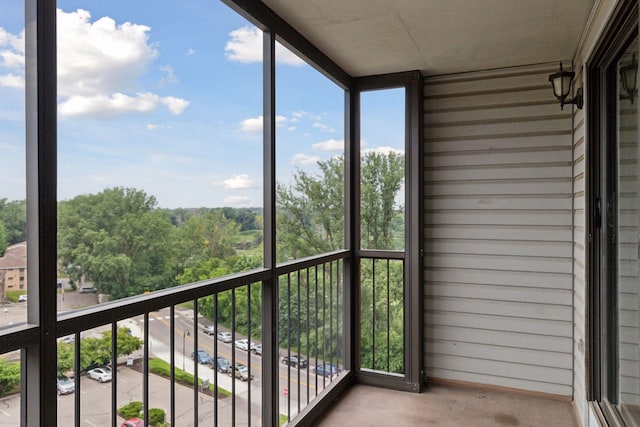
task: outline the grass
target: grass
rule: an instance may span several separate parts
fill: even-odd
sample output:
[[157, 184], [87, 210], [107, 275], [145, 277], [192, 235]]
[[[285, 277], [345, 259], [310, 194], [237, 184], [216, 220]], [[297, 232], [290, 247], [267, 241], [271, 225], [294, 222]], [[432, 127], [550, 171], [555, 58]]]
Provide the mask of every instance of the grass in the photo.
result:
[[19, 296], [24, 294], [28, 294], [26, 290], [15, 290], [13, 291], [6, 291], [5, 294], [6, 299], [11, 302], [14, 303], [18, 302]]
[[281, 426], [289, 421], [287, 415], [279, 414], [279, 426]]
[[[170, 364], [163, 360], [156, 358], [149, 359], [149, 371], [155, 374], [162, 376], [166, 378], [170, 378]], [[188, 386], [193, 386], [194, 380], [193, 375], [176, 367], [175, 370], [175, 382]], [[218, 386], [218, 396], [223, 396], [228, 397], [233, 396], [231, 392], [223, 388]], [[214, 385], [210, 383], [208, 389], [213, 395], [214, 391]], [[202, 385], [202, 379], [198, 379], [198, 384]]]

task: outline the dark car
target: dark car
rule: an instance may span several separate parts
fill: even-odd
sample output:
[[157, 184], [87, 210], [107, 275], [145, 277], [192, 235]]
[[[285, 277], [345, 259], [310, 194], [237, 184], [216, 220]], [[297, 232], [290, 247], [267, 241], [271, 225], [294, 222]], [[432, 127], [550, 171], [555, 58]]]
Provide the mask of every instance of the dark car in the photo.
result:
[[288, 356], [286, 356], [282, 357], [282, 363], [285, 365], [291, 366], [295, 368], [299, 367], [299, 368], [303, 369], [307, 367], [308, 363], [306, 359], [296, 354]]
[[219, 372], [223, 373], [227, 373], [230, 365], [230, 362], [225, 358], [221, 356], [217, 356], [215, 364], [214, 365], [213, 359], [210, 364], [209, 364], [212, 369], [216, 369]]
[[[198, 350], [197, 355], [199, 365], [200, 364], [211, 364], [211, 358], [207, 352], [203, 350]], [[193, 361], [195, 355], [193, 351], [191, 354], [191, 358]]]
[[315, 372], [318, 376], [329, 377], [336, 375], [341, 371], [339, 369], [336, 365], [332, 365], [328, 363], [324, 363], [326, 364], [320, 364], [316, 366], [314, 370]]

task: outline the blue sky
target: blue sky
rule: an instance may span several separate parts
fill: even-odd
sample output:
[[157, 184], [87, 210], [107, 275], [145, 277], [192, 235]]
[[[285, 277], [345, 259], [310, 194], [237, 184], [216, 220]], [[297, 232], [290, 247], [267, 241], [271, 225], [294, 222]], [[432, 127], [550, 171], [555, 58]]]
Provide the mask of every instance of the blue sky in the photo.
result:
[[[155, 196], [162, 207], [230, 206], [262, 206], [262, 91], [261, 34], [252, 25], [220, 2], [207, 0], [136, 1], [85, 1], [59, 0], [58, 5], [58, 199], [63, 200], [115, 186], [135, 187]], [[343, 153], [343, 91], [286, 49], [277, 50], [277, 175], [280, 182], [289, 183], [296, 169], [314, 171], [316, 162]], [[24, 69], [23, 2], [0, 0], [0, 153], [4, 171], [0, 179], [0, 198], [24, 199]], [[402, 149], [402, 93], [398, 90], [367, 95], [362, 138], [366, 149]]]

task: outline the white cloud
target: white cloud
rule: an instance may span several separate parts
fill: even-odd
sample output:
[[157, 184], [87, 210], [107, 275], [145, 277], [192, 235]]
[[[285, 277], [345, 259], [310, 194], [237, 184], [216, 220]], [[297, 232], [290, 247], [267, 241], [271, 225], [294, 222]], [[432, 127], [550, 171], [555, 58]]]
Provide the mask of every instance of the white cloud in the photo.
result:
[[196, 51], [192, 48], [189, 48], [185, 53], [185, 55], [190, 56], [194, 54], [195, 52]]
[[0, 75], [0, 87], [4, 86], [14, 88], [25, 88], [25, 81], [24, 77], [15, 75], [10, 73], [6, 75]]
[[[260, 116], [253, 118], [246, 119], [241, 122], [241, 130], [247, 132], [257, 132], [263, 130], [263, 117], [261, 114]], [[275, 122], [277, 127], [285, 124], [288, 120], [285, 116], [276, 116]], [[287, 127], [286, 130], [295, 130], [295, 127]]]
[[312, 125], [313, 127], [329, 133], [335, 133], [336, 131], [335, 129], [327, 125], [322, 123], [317, 122]]
[[[126, 93], [137, 86], [138, 79], [147, 73], [150, 64], [160, 55], [155, 45], [149, 42], [150, 27], [129, 22], [118, 24], [110, 17], [102, 17], [91, 23], [91, 13], [80, 8], [69, 13], [57, 8], [57, 32], [58, 68], [57, 73], [59, 104], [59, 113], [63, 116], [95, 116], [102, 117], [134, 112], [143, 113], [151, 111], [163, 104], [172, 114], [181, 114], [190, 103], [186, 100], [171, 96], [162, 97], [154, 93], [142, 92], [133, 95]], [[20, 88], [24, 86], [24, 31], [15, 36], [0, 27], [0, 86]], [[170, 66], [164, 66], [159, 69], [167, 75], [160, 83], [171, 83], [178, 80]], [[2, 74], [2, 68], [15, 70], [15, 73]]]
[[[21, 88], [25, 87], [24, 75], [25, 53], [25, 38], [24, 31], [17, 36], [12, 34], [0, 27], [0, 87]], [[7, 74], [2, 74], [2, 69], [13, 70]]]
[[172, 66], [168, 65], [164, 65], [166, 66], [161, 66], [160, 65], [159, 70], [165, 73], [165, 77], [163, 77], [160, 81], [160, 85], [162, 86], [170, 84], [177, 83], [179, 80], [175, 74]]
[[247, 206], [250, 204], [250, 200], [248, 197], [244, 196], [230, 196], [224, 199], [224, 203], [234, 205], [242, 205]]
[[214, 183], [214, 185], [222, 185], [225, 189], [230, 190], [234, 190], [254, 188], [257, 184], [246, 174], [240, 174], [234, 176], [219, 183]]
[[295, 111], [291, 113], [292, 116], [296, 118], [310, 118], [311, 120], [315, 120], [317, 121], [322, 119], [322, 117], [316, 114], [308, 112], [303, 110], [298, 110], [300, 111]]
[[170, 126], [158, 124], [150, 124], [152, 123], [146, 125], [146, 127], [147, 129], [153, 131], [159, 129], [172, 129], [172, 127]]
[[319, 157], [315, 156], [311, 156], [301, 153], [299, 153], [294, 155], [291, 159], [289, 163], [292, 165], [298, 165], [296, 164], [307, 165], [314, 164], [321, 160]]
[[363, 150], [363, 153], [373, 152], [386, 155], [392, 152], [398, 154], [404, 154], [404, 150], [391, 147], [387, 146], [381, 146], [377, 147]]
[[[251, 63], [262, 62], [263, 42], [263, 35], [262, 31], [254, 27], [242, 27], [229, 33], [230, 38], [225, 45], [225, 53], [228, 59], [244, 63]], [[304, 61], [280, 44], [276, 43], [276, 61], [279, 63], [295, 66], [305, 65]]]
[[62, 117], [87, 116], [107, 117], [119, 114], [132, 112], [143, 113], [154, 110], [158, 104], [164, 104], [174, 114], [181, 114], [188, 104], [187, 101], [171, 97], [162, 98], [155, 94], [151, 93], [138, 93], [134, 97], [120, 93], [115, 93], [111, 95], [75, 96], [70, 97], [58, 105], [58, 112]]
[[324, 151], [344, 151], [344, 140], [329, 139], [329, 140], [317, 143], [312, 145], [312, 148], [317, 150]]

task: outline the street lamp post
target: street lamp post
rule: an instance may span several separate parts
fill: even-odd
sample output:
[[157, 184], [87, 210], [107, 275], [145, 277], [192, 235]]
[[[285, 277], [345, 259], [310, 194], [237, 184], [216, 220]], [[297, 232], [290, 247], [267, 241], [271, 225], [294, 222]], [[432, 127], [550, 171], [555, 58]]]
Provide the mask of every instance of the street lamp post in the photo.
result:
[[190, 336], [190, 333], [188, 329], [186, 329], [183, 333], [183, 352], [183, 364], [182, 369], [184, 373], [185, 370], [185, 344], [186, 336]]

